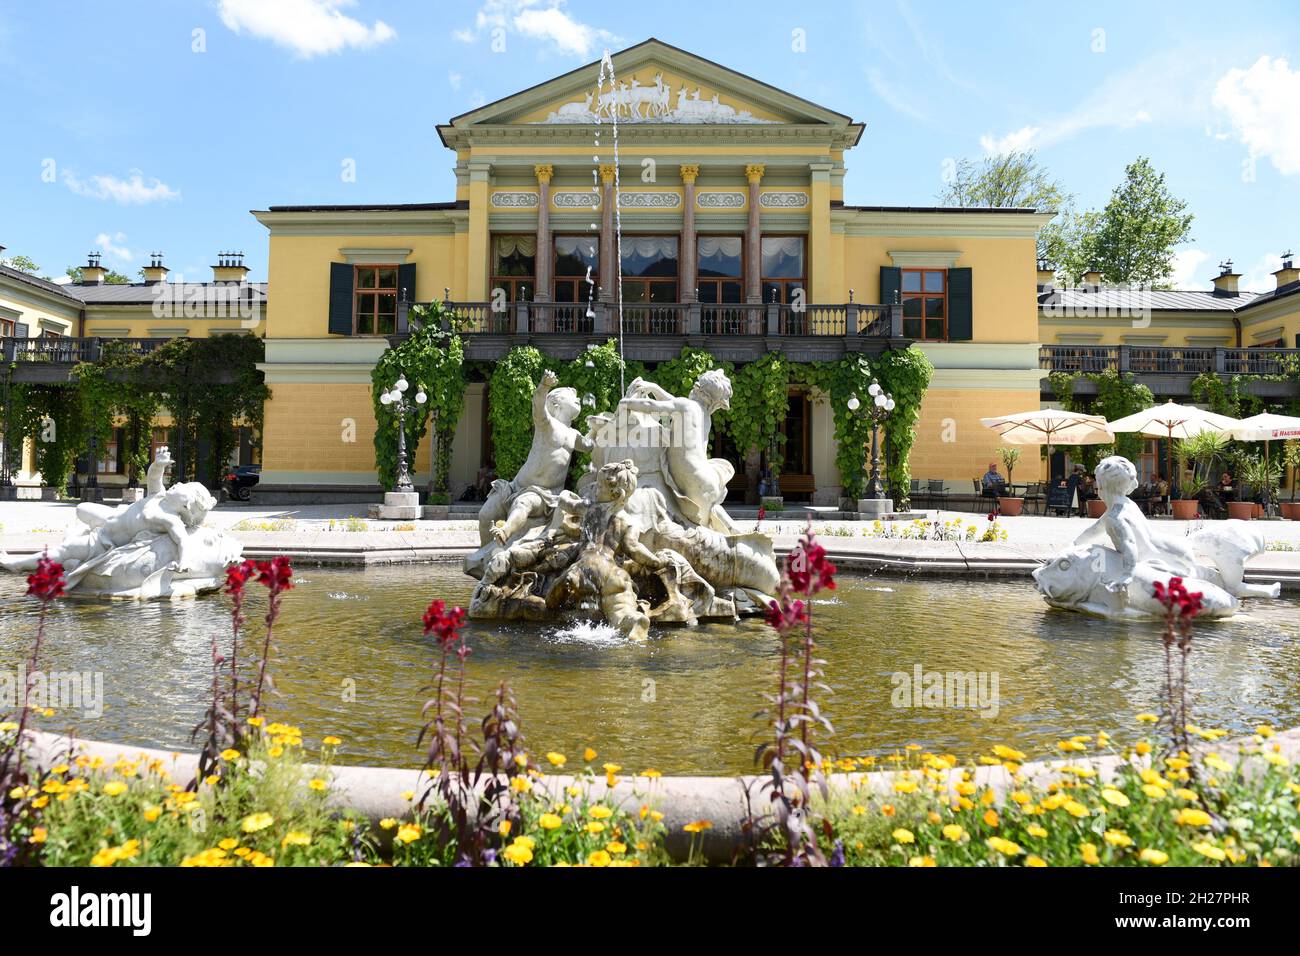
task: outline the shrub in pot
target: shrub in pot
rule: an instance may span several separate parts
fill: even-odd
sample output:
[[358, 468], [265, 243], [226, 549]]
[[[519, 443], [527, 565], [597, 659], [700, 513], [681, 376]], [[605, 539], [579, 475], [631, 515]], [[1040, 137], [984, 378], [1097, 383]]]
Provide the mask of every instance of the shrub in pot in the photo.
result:
[[1258, 507], [1254, 502], [1246, 501], [1229, 501], [1227, 505], [1228, 517], [1231, 519], [1246, 520], [1252, 520], [1256, 515], [1256, 508]]
[[1171, 508], [1174, 518], [1181, 520], [1194, 520], [1199, 510], [1199, 495], [1204, 491], [1205, 481], [1198, 476], [1194, 475], [1183, 480], [1179, 489], [1181, 497], [1171, 499]]
[[1100, 518], [1105, 514], [1106, 508], [1105, 502], [1100, 499], [1088, 499], [1087, 506], [1089, 517], [1094, 518]]
[[1003, 516], [1010, 517], [1018, 516], [1022, 514], [1024, 499], [1017, 497], [998, 497], [998, 503], [999, 511]]

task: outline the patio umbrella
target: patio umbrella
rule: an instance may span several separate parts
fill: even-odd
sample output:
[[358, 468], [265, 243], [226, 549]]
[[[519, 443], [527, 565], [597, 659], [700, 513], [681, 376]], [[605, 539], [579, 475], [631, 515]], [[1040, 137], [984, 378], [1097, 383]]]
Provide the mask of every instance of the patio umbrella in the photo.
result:
[[1172, 443], [1175, 438], [1189, 438], [1206, 431], [1219, 432], [1230, 431], [1239, 424], [1237, 420], [1193, 406], [1181, 405], [1171, 400], [1162, 405], [1157, 405], [1110, 423], [1109, 427], [1113, 432], [1136, 433], [1152, 437], [1163, 437], [1167, 439], [1167, 473], [1170, 483], [1174, 480], [1172, 469]]
[[1050, 471], [1050, 463], [1053, 445], [1107, 444], [1114, 441], [1114, 436], [1103, 417], [1054, 409], [1039, 409], [1010, 415], [981, 418], [981, 423], [999, 434], [1010, 445], [1046, 445]]
[[[1300, 418], [1269, 413], [1264, 413], [1239, 421], [1230, 433], [1232, 438], [1242, 441], [1265, 441], [1265, 462], [1269, 457], [1271, 440], [1282, 440], [1300, 438]], [[1266, 507], [1272, 511], [1271, 491]]]

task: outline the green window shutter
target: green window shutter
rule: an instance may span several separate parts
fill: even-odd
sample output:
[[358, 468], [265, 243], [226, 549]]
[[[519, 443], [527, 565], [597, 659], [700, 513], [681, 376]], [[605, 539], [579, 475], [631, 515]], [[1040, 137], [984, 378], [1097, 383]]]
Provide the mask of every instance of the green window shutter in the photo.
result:
[[901, 267], [883, 266], [880, 269], [880, 299], [879, 304], [892, 305], [901, 302]]
[[973, 337], [972, 269], [968, 268], [952, 268], [947, 271], [948, 293], [948, 341], [970, 341]]
[[416, 301], [416, 263], [406, 263], [398, 266], [398, 279], [399, 299], [412, 303]]
[[348, 263], [330, 263], [330, 283], [328, 321], [328, 331], [332, 334], [351, 335], [353, 331], [353, 313], [354, 267]]
[[14, 334], [15, 338], [25, 339], [29, 337], [30, 328], [27, 323], [17, 322], [15, 326]]

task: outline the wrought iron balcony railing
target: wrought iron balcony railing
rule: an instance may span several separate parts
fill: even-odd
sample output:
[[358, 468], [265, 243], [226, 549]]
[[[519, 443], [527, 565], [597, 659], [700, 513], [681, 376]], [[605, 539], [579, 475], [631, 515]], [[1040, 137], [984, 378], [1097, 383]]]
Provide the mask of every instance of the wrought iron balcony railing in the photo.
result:
[[1109, 370], [1139, 374], [1192, 375], [1207, 373], [1223, 375], [1283, 375], [1300, 369], [1300, 349], [1082, 345], [1042, 345], [1040, 349], [1040, 368], [1048, 371], [1097, 373]]

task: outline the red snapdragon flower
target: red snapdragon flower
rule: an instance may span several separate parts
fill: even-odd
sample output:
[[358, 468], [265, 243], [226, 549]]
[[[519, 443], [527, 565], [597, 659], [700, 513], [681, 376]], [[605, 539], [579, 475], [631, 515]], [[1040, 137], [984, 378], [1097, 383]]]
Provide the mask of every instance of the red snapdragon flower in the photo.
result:
[[760, 504], [758, 511], [758, 519], [760, 522], [765, 519], [766, 515], [766, 510], [764, 506]]
[[779, 601], [775, 600], [771, 601], [765, 615], [766, 623], [781, 633], [791, 630], [805, 623], [807, 619], [806, 605], [803, 601], [797, 600], [791, 601], [784, 598]]
[[822, 589], [835, 589], [834, 576], [836, 572], [836, 566], [826, 559], [826, 549], [816, 542], [814, 534], [810, 530], [801, 542], [786, 558], [786, 574], [794, 591], [806, 595], [811, 595]]
[[251, 559], [247, 559], [240, 563], [229, 566], [226, 570], [226, 593], [237, 596], [243, 593], [244, 585], [253, 577], [257, 570], [257, 563]]
[[1181, 577], [1172, 577], [1166, 585], [1159, 581], [1153, 582], [1154, 597], [1170, 610], [1175, 611], [1182, 617], [1193, 618], [1203, 610], [1203, 592], [1188, 592]]
[[[464, 625], [465, 611], [458, 606], [448, 609], [444, 601], [436, 599], [430, 603], [422, 618], [425, 636], [434, 633], [441, 644], [448, 645], [456, 641], [459, 636], [459, 629]], [[469, 653], [466, 649], [465, 657]]]
[[258, 573], [258, 582], [266, 586], [275, 594], [292, 588], [292, 571], [290, 560], [283, 556], [277, 556], [269, 562], [258, 562], [256, 566]]
[[41, 602], [48, 602], [63, 595], [65, 591], [65, 580], [62, 565], [49, 559], [48, 552], [38, 560], [36, 571], [27, 578], [28, 586], [26, 594], [36, 596]]

